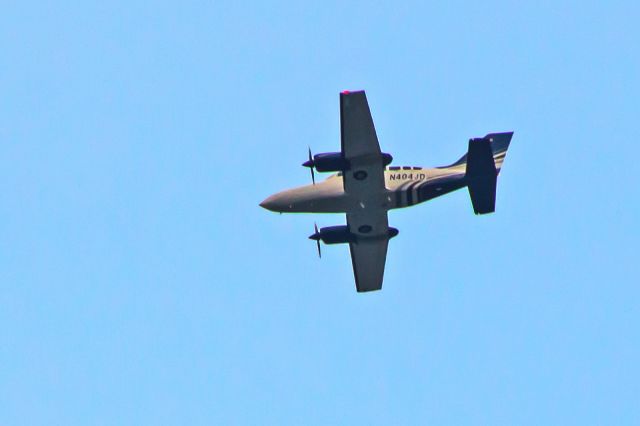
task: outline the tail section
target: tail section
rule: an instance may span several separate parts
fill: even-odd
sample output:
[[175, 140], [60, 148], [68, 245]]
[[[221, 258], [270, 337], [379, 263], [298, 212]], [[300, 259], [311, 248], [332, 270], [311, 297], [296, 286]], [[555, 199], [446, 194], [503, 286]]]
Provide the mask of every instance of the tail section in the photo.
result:
[[495, 212], [495, 207], [497, 176], [499, 173], [512, 137], [514, 132], [508, 132], [506, 133], [495, 133], [489, 134], [482, 138], [474, 138], [469, 141], [469, 146], [467, 154], [456, 163], [459, 164], [466, 163], [466, 172], [465, 177], [473, 207], [475, 214], [485, 214]]
[[494, 133], [486, 135], [483, 139], [489, 139], [497, 172], [498, 174], [501, 168], [512, 138], [514, 132], [507, 132], [503, 133]]

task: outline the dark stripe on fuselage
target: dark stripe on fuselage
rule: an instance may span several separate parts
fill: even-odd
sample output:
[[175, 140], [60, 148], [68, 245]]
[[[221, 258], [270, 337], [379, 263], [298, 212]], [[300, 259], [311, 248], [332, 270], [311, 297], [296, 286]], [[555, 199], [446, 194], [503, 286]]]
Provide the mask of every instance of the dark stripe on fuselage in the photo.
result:
[[413, 188], [417, 185], [421, 183], [423, 181], [417, 181], [410, 184], [407, 189], [407, 205], [410, 206], [414, 204], [413, 195]]
[[405, 182], [400, 185], [394, 190], [397, 194], [397, 198], [398, 206], [402, 206], [402, 196], [405, 192], [407, 187], [413, 183], [412, 181], [407, 181], [409, 182]]
[[421, 188], [422, 188], [429, 184], [429, 181], [425, 181], [420, 184], [417, 189], [417, 196], [418, 200], [416, 201], [420, 202], [424, 201], [424, 197], [422, 197]]
[[454, 175], [450, 175], [431, 180], [424, 183], [418, 187], [418, 202], [423, 202], [435, 198], [466, 186], [466, 180], [464, 176], [465, 175], [458, 174]]

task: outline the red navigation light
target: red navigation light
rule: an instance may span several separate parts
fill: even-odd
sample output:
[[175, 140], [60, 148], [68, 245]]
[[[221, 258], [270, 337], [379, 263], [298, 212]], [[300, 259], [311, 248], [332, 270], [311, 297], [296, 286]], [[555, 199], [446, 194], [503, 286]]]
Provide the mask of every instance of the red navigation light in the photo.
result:
[[351, 92], [350, 91], [346, 90], [345, 90], [341, 93], [347, 95]]

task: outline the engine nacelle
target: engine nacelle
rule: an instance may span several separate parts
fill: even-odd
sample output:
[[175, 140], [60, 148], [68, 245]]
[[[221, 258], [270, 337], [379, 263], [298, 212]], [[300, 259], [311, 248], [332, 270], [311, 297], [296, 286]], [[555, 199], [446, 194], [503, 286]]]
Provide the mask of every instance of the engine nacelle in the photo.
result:
[[336, 244], [356, 242], [357, 238], [356, 235], [350, 232], [348, 226], [344, 225], [337, 226], [325, 227], [321, 228], [318, 233], [311, 237], [315, 237], [321, 240], [326, 244]]
[[[316, 241], [320, 240], [327, 244], [358, 243], [358, 236], [350, 231], [347, 225], [341, 225], [339, 226], [334, 226], [321, 228], [312, 235], [309, 238]], [[398, 235], [398, 230], [389, 226], [387, 236], [390, 239]], [[359, 232], [366, 234], [372, 231], [370, 225], [364, 225], [360, 227]]]
[[313, 164], [318, 172], [336, 172], [348, 170], [350, 169], [350, 165], [348, 161], [344, 158], [340, 152], [331, 152], [329, 153], [324, 153], [316, 154], [313, 158]]
[[[319, 172], [337, 172], [351, 170], [351, 163], [343, 157], [341, 152], [329, 152], [327, 153], [320, 153], [313, 156], [313, 159], [303, 163], [303, 166], [308, 167], [314, 167]], [[386, 153], [382, 153], [383, 167], [385, 167], [392, 162], [392, 156]]]
[[399, 234], [399, 233], [398, 229], [391, 227], [389, 227], [388, 230], [388, 237], [389, 239], [393, 238]]

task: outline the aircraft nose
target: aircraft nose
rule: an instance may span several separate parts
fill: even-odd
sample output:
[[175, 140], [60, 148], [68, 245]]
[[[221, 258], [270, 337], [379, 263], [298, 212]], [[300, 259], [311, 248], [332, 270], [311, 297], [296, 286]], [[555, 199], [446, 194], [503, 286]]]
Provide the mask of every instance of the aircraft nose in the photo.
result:
[[259, 204], [259, 206], [271, 211], [277, 211], [278, 205], [279, 204], [276, 196], [274, 195], [268, 197]]
[[271, 211], [281, 213], [298, 211], [297, 207], [301, 199], [298, 188], [279, 192], [268, 197], [259, 204], [262, 207]]

